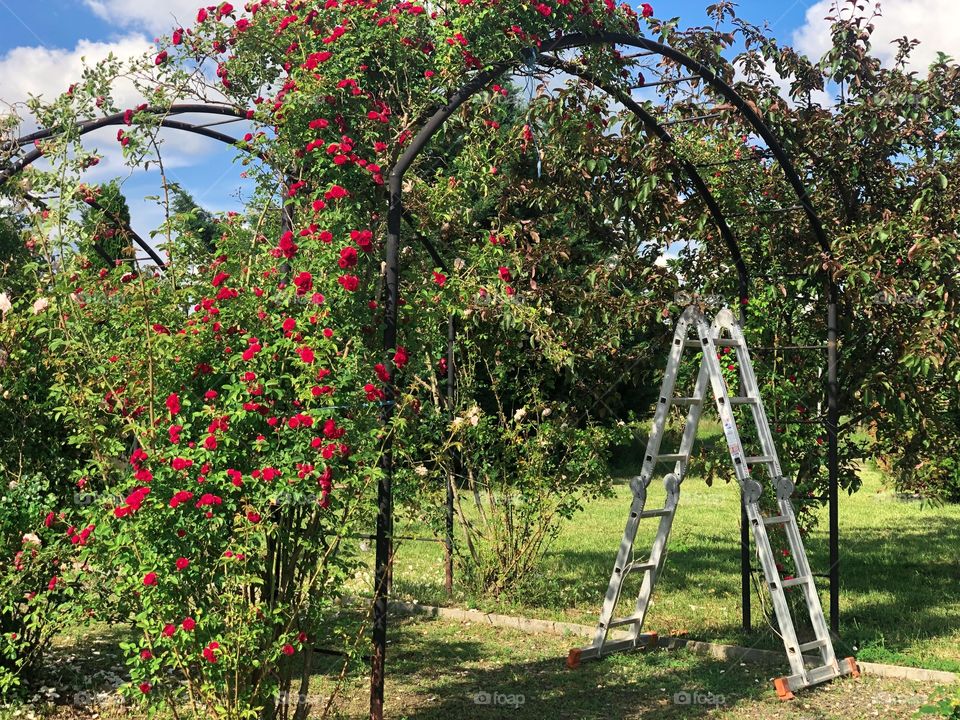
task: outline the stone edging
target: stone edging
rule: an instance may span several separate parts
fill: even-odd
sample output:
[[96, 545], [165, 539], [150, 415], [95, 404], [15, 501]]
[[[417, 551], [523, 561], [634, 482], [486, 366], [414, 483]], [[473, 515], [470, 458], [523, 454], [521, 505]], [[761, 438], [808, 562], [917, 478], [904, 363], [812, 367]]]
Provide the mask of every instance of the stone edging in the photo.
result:
[[[593, 626], [565, 622], [534, 619], [453, 608], [447, 608], [395, 601], [390, 603], [390, 609], [401, 614], [434, 617], [444, 619], [470, 622], [518, 630], [523, 632], [592, 637], [595, 631]], [[659, 637], [659, 646], [665, 648], [685, 648], [695, 653], [731, 662], [738, 661], [767, 664], [782, 664], [785, 658], [781, 652], [697, 641], [681, 637], [667, 637]], [[960, 682], [960, 677], [957, 673], [920, 668], [863, 662], [858, 662], [861, 672], [866, 675], [912, 681], [952, 684]]]

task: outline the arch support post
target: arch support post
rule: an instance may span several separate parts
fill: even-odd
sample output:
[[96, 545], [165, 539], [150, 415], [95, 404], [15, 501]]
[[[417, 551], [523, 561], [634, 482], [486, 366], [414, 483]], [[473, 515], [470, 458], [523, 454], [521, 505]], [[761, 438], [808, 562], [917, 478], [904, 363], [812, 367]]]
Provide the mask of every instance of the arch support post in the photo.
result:
[[393, 509], [392, 482], [394, 470], [391, 423], [395, 410], [394, 366], [391, 351], [396, 347], [399, 295], [399, 254], [402, 211], [402, 175], [394, 172], [389, 177], [389, 195], [388, 228], [385, 257], [385, 292], [383, 341], [388, 378], [384, 385], [384, 402], [381, 413], [383, 438], [380, 466], [381, 473], [378, 485], [378, 506], [376, 528], [376, 549], [372, 619], [373, 627], [372, 635], [373, 649], [371, 664], [370, 720], [383, 720], [386, 639], [387, 640], [388, 601], [393, 549]]
[[839, 551], [839, 450], [838, 435], [840, 415], [839, 404], [837, 290], [835, 282], [831, 279], [830, 285], [827, 324], [827, 394], [828, 410], [827, 415], [829, 527], [829, 580], [830, 590], [829, 605], [830, 609], [829, 618], [832, 632], [839, 634], [839, 587], [840, 577], [839, 566], [840, 562]]

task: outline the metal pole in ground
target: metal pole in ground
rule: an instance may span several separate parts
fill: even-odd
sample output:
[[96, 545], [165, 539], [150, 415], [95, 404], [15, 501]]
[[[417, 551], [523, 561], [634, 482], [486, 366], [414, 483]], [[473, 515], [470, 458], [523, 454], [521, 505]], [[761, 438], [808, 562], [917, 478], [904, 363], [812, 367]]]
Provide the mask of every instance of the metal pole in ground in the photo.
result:
[[[741, 492], [740, 539], [742, 629], [747, 632], [752, 630], [751, 608], [751, 560], [750, 547], [751, 531], [745, 498]], [[741, 329], [746, 327], [746, 313], [749, 300], [748, 280], [745, 274], [746, 270], [742, 270], [740, 274], [739, 291], [740, 298], [739, 321]]]
[[384, 434], [381, 458], [381, 475], [378, 485], [378, 510], [376, 528], [376, 550], [374, 588], [370, 704], [370, 720], [383, 720], [385, 657], [387, 634], [389, 579], [392, 551], [393, 500], [392, 495], [393, 455], [389, 426], [394, 414], [394, 368], [390, 351], [396, 347], [399, 292], [399, 249], [402, 208], [401, 203], [401, 176], [391, 173], [389, 185], [388, 231], [385, 256], [386, 290], [384, 313], [384, 345], [388, 378], [384, 385], [385, 396], [381, 417]]
[[[450, 454], [450, 471], [447, 478], [446, 489], [446, 518], [445, 555], [445, 589], [448, 598], [452, 598], [453, 592], [454, 497], [459, 468], [459, 453], [451, 447]], [[451, 314], [448, 325], [447, 364], [447, 398], [448, 410], [452, 419], [455, 412], [456, 400], [455, 346], [457, 330], [455, 317]]]
[[828, 370], [828, 411], [827, 415], [829, 496], [829, 559], [830, 605], [830, 628], [835, 633], [839, 633], [839, 594], [840, 574], [838, 505], [839, 485], [839, 460], [838, 437], [839, 415], [838, 351], [837, 286], [831, 279], [827, 322]]

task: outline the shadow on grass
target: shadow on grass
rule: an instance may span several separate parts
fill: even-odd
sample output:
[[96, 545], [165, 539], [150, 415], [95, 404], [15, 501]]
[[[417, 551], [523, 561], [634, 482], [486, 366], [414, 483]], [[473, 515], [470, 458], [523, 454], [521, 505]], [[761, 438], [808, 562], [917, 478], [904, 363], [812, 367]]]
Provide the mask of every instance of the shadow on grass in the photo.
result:
[[403, 690], [390, 699], [388, 684], [387, 709], [390, 716], [421, 720], [479, 720], [508, 717], [522, 720], [565, 718], [580, 720], [644, 717], [653, 714], [666, 718], [700, 718], [716, 705], [728, 707], [744, 700], [753, 700], [773, 694], [771, 687], [755, 670], [677, 650], [612, 656], [603, 660], [583, 663], [577, 670], [567, 670], [563, 658], [505, 660], [501, 653], [485, 661], [478, 655], [479, 644], [470, 642], [459, 644], [425, 642], [426, 635], [409, 631], [400, 638], [391, 663], [393, 690]]
[[[880, 646], [896, 654], [919, 638], [955, 637], [960, 631], [960, 559], [955, 550], [960, 547], [960, 525], [948, 519], [928, 517], [921, 526], [892, 534], [869, 528], [841, 539], [841, 585], [844, 602], [841, 635], [849, 647]], [[739, 547], [728, 540], [687, 534], [678, 542], [671, 541], [664, 574], [656, 589], [656, 596], [702, 591], [704, 585], [715, 581], [717, 590], [731, 594], [739, 606]], [[614, 550], [612, 543], [609, 550], [566, 550], [548, 554], [547, 564], [558, 573], [551, 577], [550, 588], [525, 599], [526, 604], [557, 608], [556, 597], [586, 604], [595, 599], [598, 608], [607, 587]], [[808, 554], [815, 574], [828, 572], [827, 538], [818, 536], [808, 542]], [[722, 630], [723, 637], [738, 637], [745, 641], [758, 638], [757, 632], [746, 636], [736, 625]], [[825, 606], [827, 601], [827, 581], [822, 578], [817, 580]], [[772, 643], [762, 642], [763, 646], [780, 647], [775, 637]]]

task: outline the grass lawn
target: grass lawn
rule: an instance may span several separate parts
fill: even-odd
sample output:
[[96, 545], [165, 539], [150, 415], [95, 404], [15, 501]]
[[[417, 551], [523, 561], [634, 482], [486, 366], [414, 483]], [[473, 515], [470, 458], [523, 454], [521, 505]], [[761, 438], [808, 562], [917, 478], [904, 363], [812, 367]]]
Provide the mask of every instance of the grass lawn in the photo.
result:
[[[960, 507], [935, 507], [901, 499], [883, 486], [880, 472], [866, 467], [861, 490], [840, 500], [841, 562], [841, 641], [837, 643], [838, 655], [854, 654], [862, 660], [960, 671]], [[671, 535], [665, 569], [656, 589], [646, 628], [665, 634], [683, 628], [695, 639], [783, 649], [753, 592], [753, 633], [746, 634], [740, 630], [739, 497], [735, 484], [707, 486], [699, 477], [688, 477], [683, 484], [680, 504]], [[630, 492], [626, 485], [617, 485], [615, 497], [594, 502], [561, 529], [536, 580], [523, 596], [501, 601], [474, 598], [457, 591], [451, 603], [444, 595], [442, 549], [437, 543], [401, 542], [396, 555], [394, 592], [400, 599], [587, 624], [595, 624], [629, 506]], [[806, 539], [813, 572], [825, 572], [828, 566], [827, 509], [821, 509], [819, 527]], [[637, 547], [648, 547], [655, 531], [655, 520], [641, 524]], [[662, 505], [663, 487], [654, 481], [647, 507]], [[403, 526], [398, 534], [425, 534], [422, 528]], [[824, 607], [828, 605], [825, 580], [819, 581]]]
[[[803, 692], [791, 703], [777, 701], [769, 680], [780, 672], [775, 667], [719, 661], [682, 650], [612, 656], [600, 662], [587, 662], [573, 672], [564, 667], [564, 655], [573, 639], [547, 635], [532, 635], [482, 624], [407, 618], [393, 621], [388, 656], [385, 716], [397, 720], [498, 720], [505, 717], [520, 720], [614, 720], [640, 718], [694, 718], [707, 716], [721, 720], [815, 720], [911, 719], [919, 707], [948, 691], [931, 685], [870, 677], [844, 678]], [[114, 643], [123, 636], [123, 628], [101, 626], [93, 633], [63, 639], [56, 648], [54, 665], [42, 682], [60, 697], [0, 711], [0, 719], [40, 717], [58, 720], [141, 718], [146, 715], [112, 704], [112, 690], [124, 672]], [[330, 717], [357, 720], [368, 717], [369, 684], [362, 666], [343, 684]], [[311, 718], [318, 718], [341, 667], [336, 658], [318, 656], [310, 691]], [[168, 720], [169, 714], [161, 711], [156, 717]]]

